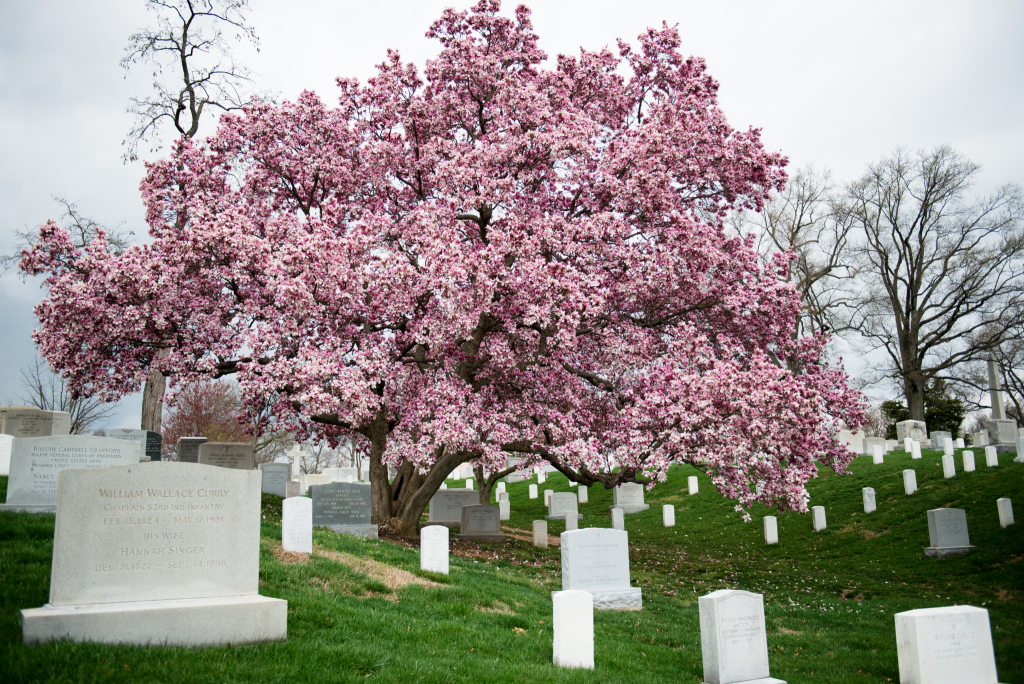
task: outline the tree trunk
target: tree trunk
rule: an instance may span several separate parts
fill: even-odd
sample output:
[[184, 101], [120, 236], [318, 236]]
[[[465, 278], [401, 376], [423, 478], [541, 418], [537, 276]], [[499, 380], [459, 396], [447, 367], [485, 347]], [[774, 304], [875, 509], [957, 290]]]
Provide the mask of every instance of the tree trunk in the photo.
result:
[[924, 392], [926, 384], [926, 379], [920, 371], [913, 371], [905, 374], [904, 379], [904, 389], [910, 420], [925, 421]]
[[161, 432], [162, 418], [162, 403], [166, 388], [166, 379], [162, 372], [156, 369], [151, 369], [143, 389], [143, 395], [141, 419], [141, 429], [157, 432]]
[[370, 441], [369, 471], [370, 477], [372, 512], [371, 522], [379, 525], [384, 524], [391, 516], [391, 487], [388, 477], [387, 465], [383, 463], [382, 458], [386, 445], [388, 431], [385, 410], [382, 405], [378, 411], [365, 435]]
[[474, 474], [479, 484], [480, 496], [479, 500], [481, 504], [490, 504], [491, 498], [491, 493], [495, 484], [502, 478], [515, 471], [516, 467], [507, 468], [485, 476], [482, 466], [478, 465], [474, 467]]

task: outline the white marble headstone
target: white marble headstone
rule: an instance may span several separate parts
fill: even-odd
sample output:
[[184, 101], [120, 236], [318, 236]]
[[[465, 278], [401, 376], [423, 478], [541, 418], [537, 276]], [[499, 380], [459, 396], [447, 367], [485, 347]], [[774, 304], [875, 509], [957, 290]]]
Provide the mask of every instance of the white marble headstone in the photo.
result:
[[551, 502], [551, 498], [554, 493], [554, 491], [550, 489], [544, 489], [544, 505], [550, 508]]
[[262, 475], [262, 491], [268, 493], [287, 498], [287, 484], [289, 480], [291, 472], [291, 464], [287, 463], [268, 463], [258, 465]]
[[913, 610], [895, 614], [895, 621], [900, 684], [997, 684], [998, 680], [988, 614], [986, 610], [971, 606], [954, 606]]
[[763, 595], [740, 590], [723, 590], [713, 592], [698, 599], [704, 680], [709, 684], [729, 684], [752, 681], [768, 683], [781, 681], [770, 677], [763, 602]]
[[584, 503], [588, 503], [589, 500], [588, 497], [589, 494], [588, 487], [584, 486], [578, 488], [577, 495], [578, 499], [578, 503], [582, 504]]
[[1000, 524], [1002, 528], [1014, 524], [1014, 517], [1011, 498], [999, 498], [997, 501], [997, 507]]
[[910, 495], [916, 492], [917, 488], [916, 471], [907, 468], [903, 473], [904, 486], [906, 495]]
[[826, 518], [824, 506], [812, 506], [813, 527], [816, 532], [826, 529]]
[[688, 495], [696, 495], [699, 491], [698, 478], [695, 476], [688, 476]]
[[309, 497], [287, 497], [282, 503], [282, 548], [286, 551], [302, 553], [312, 553], [313, 503]]
[[970, 544], [966, 515], [964, 509], [944, 508], [927, 510], [930, 546], [924, 550], [926, 555], [941, 558], [966, 552], [973, 548]]
[[675, 510], [673, 505], [667, 504], [662, 506], [663, 512], [663, 525], [666, 527], [671, 527], [675, 526]]
[[[510, 520], [510, 503], [507, 498], [499, 500], [498, 504], [499, 510], [499, 520], [506, 521]], [[503, 492], [502, 495], [507, 496], [507, 494]]]
[[942, 457], [942, 464], [944, 479], [950, 479], [954, 477], [956, 473], [955, 466], [955, 462], [953, 456], [947, 454]]
[[529, 499], [538, 499], [538, 490], [536, 484], [530, 484], [528, 487], [528, 493]]
[[449, 574], [449, 528], [442, 525], [428, 525], [420, 530], [421, 561], [420, 566], [422, 570], [444, 574]]
[[870, 513], [876, 510], [876, 500], [874, 488], [868, 487], [862, 488], [862, 495], [864, 511], [866, 513]]
[[8, 476], [10, 468], [10, 462], [14, 437], [10, 435], [0, 434], [0, 476]]
[[942, 443], [942, 447], [944, 451], [944, 455], [948, 456], [952, 456], [954, 452], [954, 443], [951, 437], [944, 437]]
[[582, 517], [578, 512], [578, 500], [576, 495], [571, 492], [552, 492], [549, 496], [547, 493], [553, 490], [546, 490], [545, 493], [548, 499], [548, 517], [562, 519], [568, 514], [576, 516], [577, 518]]
[[556, 666], [573, 668], [594, 669], [594, 652], [593, 597], [589, 592], [578, 590], [567, 590], [553, 593], [553, 662]]
[[763, 520], [763, 531], [765, 544], [769, 545], [778, 543], [777, 520], [775, 516], [766, 516]]
[[985, 451], [986, 463], [987, 467], [998, 467], [999, 464], [998, 459], [998, 452], [995, 446], [986, 446]]
[[544, 548], [548, 548], [548, 524], [546, 520], [536, 520], [532, 522], [533, 545], [539, 547]]
[[612, 528], [618, 530], [624, 530], [624, 512], [622, 508], [616, 507], [611, 508], [611, 514]]
[[640, 609], [642, 602], [641, 590], [630, 585], [628, 532], [601, 528], [587, 528], [563, 532], [561, 536], [562, 590], [585, 590], [594, 595], [594, 609]]
[[964, 472], [975, 472], [975, 460], [973, 451], [969, 450], [962, 451], [963, 467]]
[[884, 456], [885, 450], [883, 445], [874, 444], [872, 447], [873, 464], [880, 464], [884, 463]]

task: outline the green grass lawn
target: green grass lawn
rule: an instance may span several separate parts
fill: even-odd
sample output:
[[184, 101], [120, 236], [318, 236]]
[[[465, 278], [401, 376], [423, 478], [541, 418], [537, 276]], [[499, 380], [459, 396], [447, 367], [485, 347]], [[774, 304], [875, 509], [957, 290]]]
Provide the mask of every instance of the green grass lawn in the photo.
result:
[[[1002, 453], [1000, 468], [985, 468], [983, 450], [975, 450], [978, 472], [958, 474], [954, 480], [943, 480], [939, 452], [926, 451], [920, 461], [894, 451], [881, 466], [862, 456], [843, 477], [827, 472], [810, 484], [811, 504], [826, 507], [829, 529], [814, 534], [809, 514], [778, 513], [780, 544], [762, 545], [761, 519], [769, 510], [758, 506], [748, 524], [700, 473], [700, 495], [687, 496], [685, 478], [698, 472], [689, 466], [674, 466], [668, 481], [647, 494], [650, 511], [627, 516], [633, 585], [643, 588], [643, 611], [595, 613], [595, 671], [564, 670], [551, 665], [551, 590], [560, 589], [559, 548], [536, 549], [527, 541], [532, 521], [544, 517], [542, 499], [528, 500], [527, 483], [509, 484], [513, 531], [521, 537], [499, 546], [454, 542], [449, 577], [419, 572], [417, 549], [390, 540], [368, 541], [317, 530], [313, 538], [320, 551], [308, 559], [290, 558], [272, 548], [280, 537], [280, 498], [265, 494], [259, 592], [289, 601], [288, 641], [282, 644], [201, 649], [117, 647], [66, 643], [29, 647], [21, 645], [18, 609], [41, 606], [47, 601], [54, 517], [0, 513], [0, 681], [103, 682], [293, 682], [699, 682], [702, 675], [697, 597], [720, 588], [738, 588], [764, 593], [772, 675], [790, 682], [898, 682], [894, 613], [917, 608], [969, 603], [989, 610], [1001, 682], [1024, 684], [1024, 524], [1000, 529], [995, 499], [1009, 496], [1024, 517], [1024, 467]], [[923, 556], [928, 536], [925, 510], [945, 506], [965, 508], [975, 552], [941, 561]], [[611, 492], [592, 489], [580, 526], [610, 527]], [[337, 559], [339, 553], [373, 561], [373, 567], [416, 581], [394, 590], [382, 576]], [[904, 496], [901, 470], [915, 468], [920, 491]], [[875, 487], [878, 511], [863, 514], [860, 488]], [[676, 505], [676, 527], [662, 527], [661, 504]], [[570, 491], [564, 476], [553, 475], [539, 490]], [[563, 531], [562, 523], [548, 522], [552, 536]]]

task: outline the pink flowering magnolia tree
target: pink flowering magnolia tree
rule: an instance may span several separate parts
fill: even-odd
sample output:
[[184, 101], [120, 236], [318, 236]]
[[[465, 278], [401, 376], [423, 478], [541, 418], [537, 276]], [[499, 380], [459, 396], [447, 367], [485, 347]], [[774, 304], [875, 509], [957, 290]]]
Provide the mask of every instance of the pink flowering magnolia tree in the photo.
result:
[[78, 393], [113, 398], [136, 391], [154, 366], [177, 381], [234, 374], [250, 407], [273, 405], [274, 429], [294, 429], [301, 438], [356, 438], [369, 454], [374, 521], [403, 536], [417, 536], [420, 515], [449, 472], [467, 461], [476, 466], [484, 498], [512, 455], [522, 456], [521, 468], [547, 462], [580, 484], [663, 481], [672, 461], [704, 467], [719, 490], [745, 508], [754, 502], [806, 511], [806, 483], [821, 462], [841, 472], [852, 457], [834, 438], [840, 421], [854, 425], [863, 419], [860, 400], [840, 370], [822, 364], [822, 338], [792, 339], [799, 298], [785, 281], [786, 258], [761, 266], [750, 241], [726, 236], [721, 221], [731, 209], [758, 209], [785, 180], [783, 156], [765, 152], [756, 130], [733, 131], [716, 103], [717, 86], [700, 59], [682, 57], [675, 29], [648, 30], [636, 45], [560, 58], [546, 66], [525, 6], [501, 17], [497, 0], [483, 0], [468, 12], [446, 11], [427, 33], [443, 47], [421, 74], [392, 51], [368, 84], [339, 78], [339, 105], [329, 108], [312, 92], [280, 105], [263, 103], [222, 118], [218, 133], [202, 144], [183, 139], [171, 158], [152, 164], [142, 185], [153, 241], [113, 257], [102, 238], [80, 251], [53, 222], [42, 225], [38, 246], [23, 255], [23, 271], [46, 274], [49, 295], [36, 309], [42, 326], [35, 334], [44, 354]]

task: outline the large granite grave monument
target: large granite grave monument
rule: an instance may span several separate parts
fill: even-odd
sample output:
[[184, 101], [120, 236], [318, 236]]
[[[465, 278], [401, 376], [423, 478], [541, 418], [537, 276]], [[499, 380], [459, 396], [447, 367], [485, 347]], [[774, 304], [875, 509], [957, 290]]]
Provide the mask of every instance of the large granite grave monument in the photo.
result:
[[481, 542], [505, 542], [505, 536], [501, 533], [500, 522], [500, 512], [497, 506], [480, 503], [461, 507], [460, 531], [456, 538]]
[[180, 437], [176, 446], [178, 462], [199, 463], [199, 446], [208, 441], [206, 437]]
[[594, 609], [640, 610], [642, 606], [642, 593], [640, 588], [630, 587], [628, 532], [601, 528], [586, 528], [561, 533], [562, 590], [585, 590], [594, 596]]
[[88, 469], [138, 463], [140, 451], [134, 443], [100, 437], [74, 435], [70, 436], [40, 437], [15, 439], [13, 443], [10, 472], [7, 489], [6, 503], [0, 506], [0, 511], [40, 513], [53, 513], [57, 512], [59, 474], [66, 469]]
[[622, 509], [624, 514], [629, 514], [636, 513], [648, 510], [650, 506], [644, 502], [644, 486], [636, 483], [624, 483], [615, 486], [613, 489], [613, 504], [609, 508], [618, 507]]
[[[94, 469], [67, 469], [60, 472], [49, 603], [41, 608], [21, 610], [24, 643], [37, 643], [60, 639], [115, 644], [198, 646], [253, 643], [286, 639], [288, 602], [258, 595], [261, 484], [259, 472], [168, 462]], [[129, 447], [122, 441], [110, 441], [122, 448]], [[136, 459], [139, 450], [128, 448]]]
[[970, 544], [965, 509], [941, 508], [927, 511], [930, 546], [925, 549], [925, 555], [932, 557], [940, 558], [967, 553], [975, 547]]
[[428, 523], [445, 525], [449, 527], [460, 525], [462, 520], [461, 511], [463, 506], [480, 504], [479, 491], [453, 488], [436, 492], [432, 497], [429, 504]]
[[928, 439], [928, 435], [925, 421], [911, 420], [896, 422], [896, 428], [897, 440], [902, 441], [908, 438], [920, 442]]
[[140, 456], [139, 462], [161, 461], [161, 433], [152, 431], [132, 429], [107, 429], [103, 431], [105, 437], [110, 438], [136, 442], [139, 446]]
[[253, 444], [249, 443], [215, 442], [205, 442], [199, 446], [198, 463], [232, 469], [243, 470], [254, 470], [254, 457]]
[[288, 463], [265, 463], [258, 466], [259, 471], [262, 473], [262, 492], [274, 494], [283, 498], [287, 498], [287, 484], [289, 480], [292, 466]]
[[70, 434], [71, 424], [71, 417], [69, 412], [49, 411], [29, 406], [12, 406], [0, 406], [0, 434], [6, 434], [16, 438], [60, 436], [66, 436]]
[[329, 528], [333, 531], [361, 537], [378, 538], [378, 527], [371, 522], [372, 508], [370, 486], [360, 483], [330, 483], [310, 487], [313, 509], [313, 526]]

